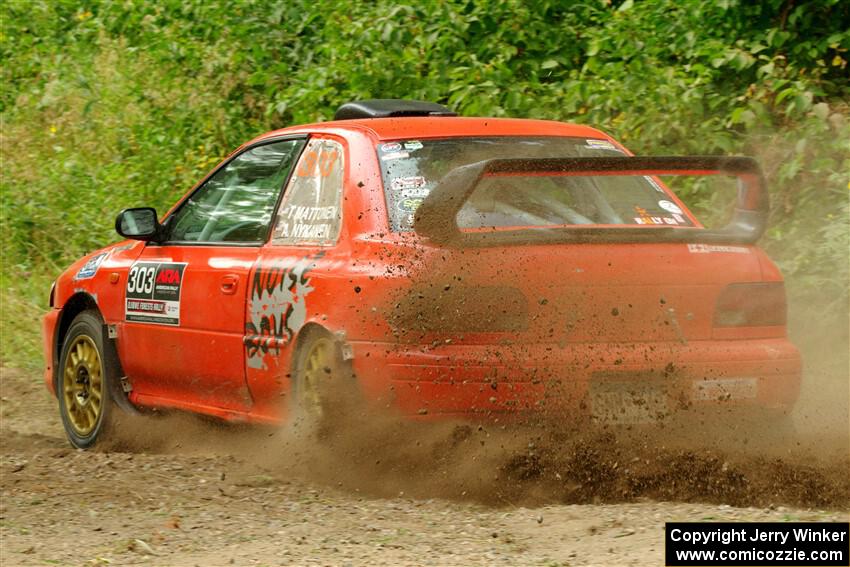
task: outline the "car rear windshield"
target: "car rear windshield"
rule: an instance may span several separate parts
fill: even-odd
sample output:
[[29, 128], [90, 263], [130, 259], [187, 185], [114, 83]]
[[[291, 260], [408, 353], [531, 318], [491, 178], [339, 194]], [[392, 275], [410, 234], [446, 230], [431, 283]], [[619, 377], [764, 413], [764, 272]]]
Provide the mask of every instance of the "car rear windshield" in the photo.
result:
[[[514, 175], [483, 177], [455, 219], [460, 230], [494, 227], [538, 227], [572, 225], [655, 225], [690, 227], [694, 224], [677, 201], [656, 178], [645, 176], [551, 176]], [[377, 150], [382, 172], [391, 229], [402, 232], [412, 230], [415, 211], [446, 173], [457, 167], [490, 159], [515, 159], [623, 156], [623, 152], [608, 140], [567, 137], [491, 137], [481, 138], [457, 137], [444, 139], [408, 140], [380, 143]]]

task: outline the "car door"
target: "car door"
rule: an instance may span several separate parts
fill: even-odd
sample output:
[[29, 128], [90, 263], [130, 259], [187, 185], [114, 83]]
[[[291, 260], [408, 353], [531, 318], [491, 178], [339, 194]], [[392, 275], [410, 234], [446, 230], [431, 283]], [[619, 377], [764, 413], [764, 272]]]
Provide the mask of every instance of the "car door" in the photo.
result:
[[238, 411], [250, 408], [252, 400], [246, 385], [244, 345], [245, 309], [249, 274], [268, 235], [272, 218], [282, 189], [304, 144], [304, 138], [289, 138], [262, 142], [245, 149], [214, 172], [164, 221], [165, 243], [149, 243], [129, 271], [125, 289], [125, 316], [121, 354], [122, 363], [134, 390], [133, 396], [148, 403], [191, 408], [200, 406]]
[[290, 382], [281, 378], [289, 375], [289, 358], [298, 333], [311, 318], [321, 320], [336, 299], [328, 284], [333, 277], [339, 278], [339, 266], [349, 260], [345, 243], [342, 237], [342, 199], [345, 165], [344, 148], [340, 141], [314, 135], [306, 145], [285, 190], [275, 220], [270, 241], [262, 247], [249, 284], [245, 332], [247, 382], [257, 403], [254, 412], [261, 415], [278, 416]]

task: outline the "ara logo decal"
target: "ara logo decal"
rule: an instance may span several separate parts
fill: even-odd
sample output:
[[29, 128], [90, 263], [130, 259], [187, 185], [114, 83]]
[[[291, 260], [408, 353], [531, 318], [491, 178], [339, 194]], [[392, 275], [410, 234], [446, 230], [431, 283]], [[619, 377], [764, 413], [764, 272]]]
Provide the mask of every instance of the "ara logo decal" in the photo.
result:
[[166, 268], [160, 270], [156, 278], [156, 284], [179, 284], [181, 279], [182, 271], [178, 269], [172, 268]]

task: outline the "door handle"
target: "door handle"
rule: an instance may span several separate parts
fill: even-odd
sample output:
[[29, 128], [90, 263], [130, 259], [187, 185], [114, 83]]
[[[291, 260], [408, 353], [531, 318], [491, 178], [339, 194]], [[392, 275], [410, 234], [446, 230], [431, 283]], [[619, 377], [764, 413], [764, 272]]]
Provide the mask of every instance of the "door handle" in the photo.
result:
[[238, 288], [239, 276], [230, 274], [223, 276], [221, 282], [221, 289], [222, 293], [227, 294], [235, 294]]

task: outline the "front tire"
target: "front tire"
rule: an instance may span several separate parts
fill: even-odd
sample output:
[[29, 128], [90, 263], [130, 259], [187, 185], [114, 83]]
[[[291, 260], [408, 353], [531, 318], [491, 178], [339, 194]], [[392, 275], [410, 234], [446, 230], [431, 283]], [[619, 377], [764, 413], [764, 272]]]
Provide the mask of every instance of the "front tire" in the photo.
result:
[[104, 342], [103, 323], [97, 311], [89, 310], [76, 316], [66, 334], [60, 359], [60, 373], [57, 378], [56, 391], [59, 403], [60, 416], [69, 442], [76, 448], [86, 449], [111, 436], [115, 428], [117, 415], [120, 410], [115, 402], [115, 395], [124, 395], [120, 390], [118, 372], [107, 353], [106, 348], [112, 348]]

